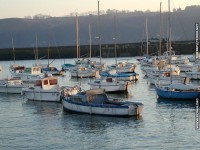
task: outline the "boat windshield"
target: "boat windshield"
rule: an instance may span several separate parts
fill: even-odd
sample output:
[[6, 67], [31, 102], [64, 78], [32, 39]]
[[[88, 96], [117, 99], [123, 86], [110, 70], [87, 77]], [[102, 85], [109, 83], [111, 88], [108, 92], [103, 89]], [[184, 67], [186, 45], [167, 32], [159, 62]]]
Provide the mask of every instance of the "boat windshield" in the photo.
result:
[[50, 80], [49, 81], [50, 85], [57, 85], [57, 79], [52, 79]]

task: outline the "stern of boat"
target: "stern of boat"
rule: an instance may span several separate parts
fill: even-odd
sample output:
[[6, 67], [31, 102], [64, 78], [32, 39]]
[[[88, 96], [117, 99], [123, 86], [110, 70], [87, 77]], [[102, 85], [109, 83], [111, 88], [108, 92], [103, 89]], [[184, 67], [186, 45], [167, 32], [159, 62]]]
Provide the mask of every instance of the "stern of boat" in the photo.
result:
[[138, 102], [134, 102], [133, 105], [132, 104], [129, 108], [129, 115], [131, 116], [135, 115], [133, 116], [137, 116], [141, 115], [143, 108], [143, 104]]

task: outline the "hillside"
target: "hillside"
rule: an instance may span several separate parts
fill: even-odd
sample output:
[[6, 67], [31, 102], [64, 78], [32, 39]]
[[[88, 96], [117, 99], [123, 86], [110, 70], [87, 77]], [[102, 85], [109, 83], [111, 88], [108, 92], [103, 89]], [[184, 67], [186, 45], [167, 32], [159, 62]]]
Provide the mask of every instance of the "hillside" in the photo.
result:
[[[12, 40], [13, 38], [15, 48], [23, 48], [27, 47], [34, 48], [36, 44], [36, 34], [38, 39], [37, 46], [40, 47], [47, 47], [49, 43], [51, 47], [52, 46], [71, 46], [76, 44], [76, 20], [75, 16], [57, 17], [46, 17], [41, 15], [37, 15], [31, 18], [30, 17], [22, 18], [9, 18], [0, 20], [0, 49], [5, 48], [12, 48]], [[158, 37], [160, 30], [160, 12], [147, 12], [137, 11], [131, 12], [121, 11], [123, 12], [118, 11], [116, 15], [117, 37], [117, 43], [130, 43], [141, 42], [145, 37], [145, 21], [146, 15], [148, 18], [148, 26], [149, 38], [160, 38]], [[200, 15], [200, 6], [191, 6], [184, 9], [186, 10], [181, 10], [179, 9], [175, 10], [171, 13], [172, 31], [172, 40], [177, 41], [185, 41], [194, 39], [194, 26], [195, 22], [200, 22], [199, 13]], [[98, 44], [98, 38], [94, 38], [98, 36], [98, 19], [97, 15], [91, 13], [87, 13], [89, 14], [84, 16], [79, 16], [79, 33], [80, 45], [89, 45], [89, 24], [91, 25], [92, 39], [92, 45]], [[114, 22], [114, 14], [115, 10], [109, 10], [100, 16], [100, 28], [101, 34], [102, 44], [113, 44]], [[162, 28], [163, 32], [163, 37], [166, 38], [167, 36], [167, 23], [168, 13], [163, 11], [162, 16], [163, 24]]]

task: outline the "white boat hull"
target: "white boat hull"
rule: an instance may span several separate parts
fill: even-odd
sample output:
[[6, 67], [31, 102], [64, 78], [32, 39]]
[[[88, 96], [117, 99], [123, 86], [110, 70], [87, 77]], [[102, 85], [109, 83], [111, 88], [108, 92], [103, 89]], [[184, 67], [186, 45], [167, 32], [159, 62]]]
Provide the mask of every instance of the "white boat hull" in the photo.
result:
[[38, 91], [33, 89], [31, 90], [29, 89], [25, 90], [24, 88], [23, 92], [23, 96], [24, 94], [25, 96], [28, 100], [43, 101], [57, 102], [61, 102], [60, 101], [61, 92], [59, 91], [46, 90], [44, 91]]
[[131, 85], [127, 83], [119, 84], [114, 83], [112, 84], [105, 84], [107, 83], [103, 84], [99, 84], [89, 83], [91, 89], [94, 89], [101, 88], [105, 89], [105, 92], [127, 92], [128, 90], [131, 86]]
[[21, 94], [22, 90], [22, 88], [23, 88], [25, 87], [21, 85], [19, 86], [14, 86], [4, 85], [0, 85], [0, 93], [6, 93], [17, 94]]
[[96, 74], [91, 71], [83, 71], [79, 72], [75, 71], [69, 71], [72, 77], [84, 78], [89, 77], [94, 77], [95, 75]]
[[123, 91], [127, 91], [126, 88], [126, 86], [122, 85], [123, 86], [117, 85], [110, 86], [112, 85], [108, 86], [100, 85], [91, 85], [91, 87], [90, 85], [91, 89], [101, 88], [105, 89], [106, 92], [116, 92]]
[[128, 107], [120, 107], [122, 108], [116, 107], [109, 107], [109, 105], [105, 107], [99, 105], [94, 107], [85, 105], [79, 105], [67, 102], [68, 101], [63, 100], [63, 107], [65, 110], [69, 110], [69, 111], [82, 113], [93, 114], [100, 115], [117, 116], [129, 116], [140, 115], [142, 111], [143, 106], [135, 107], [137, 106], [132, 105]]

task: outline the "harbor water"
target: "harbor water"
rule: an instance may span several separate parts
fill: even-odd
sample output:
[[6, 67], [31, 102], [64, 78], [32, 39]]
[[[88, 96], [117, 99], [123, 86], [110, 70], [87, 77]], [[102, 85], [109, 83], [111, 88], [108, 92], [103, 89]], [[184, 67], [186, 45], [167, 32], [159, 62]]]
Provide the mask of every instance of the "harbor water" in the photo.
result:
[[[138, 64], [136, 72], [139, 73], [140, 79], [133, 84], [128, 94], [108, 94], [109, 97], [113, 97], [122, 98], [129, 101], [133, 101], [142, 102], [144, 105], [142, 115], [138, 117], [130, 117], [126, 118], [116, 117], [94, 116], [92, 115], [63, 112], [61, 103], [27, 101], [22, 95], [12, 94], [4, 94], [0, 93], [0, 150], [74, 150], [86, 150], [90, 149], [95, 150], [130, 150], [135, 149], [139, 150], [150, 149], [160, 149], [167, 150], [176, 149], [185, 150], [200, 149], [200, 130], [196, 128], [196, 101], [175, 101], [157, 98], [155, 87], [149, 84]], [[59, 84], [62, 86], [73, 85], [78, 85], [85, 90], [89, 89], [87, 82], [94, 79], [83, 78], [85, 79], [71, 79], [70, 74], [66, 71], [65, 76], [59, 77]], [[9, 67], [14, 61], [1, 61], [0, 63], [3, 69], [0, 74], [1, 78], [9, 77]], [[64, 61], [68, 63], [73, 63], [75, 59], [68, 59], [64, 60], [59, 59], [53, 61], [52, 65], [60, 69]], [[30, 60], [26, 61], [16, 61], [17, 64], [29, 67], [34, 63], [34, 60]], [[113, 58], [109, 58], [101, 60], [109, 64], [115, 63]], [[133, 58], [125, 58], [130, 62], [138, 62]], [[42, 61], [47, 64], [47, 59]]]

